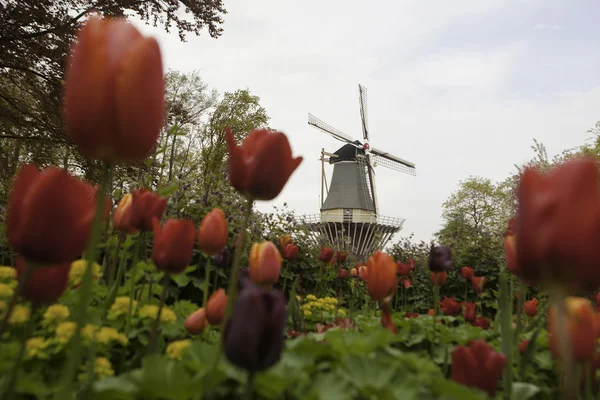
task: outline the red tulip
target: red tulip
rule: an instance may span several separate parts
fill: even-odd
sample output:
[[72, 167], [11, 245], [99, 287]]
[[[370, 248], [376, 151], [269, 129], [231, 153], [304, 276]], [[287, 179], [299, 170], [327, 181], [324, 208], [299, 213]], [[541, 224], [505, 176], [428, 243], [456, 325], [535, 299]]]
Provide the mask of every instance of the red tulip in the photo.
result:
[[158, 194], [151, 192], [144, 188], [131, 191], [132, 197], [130, 220], [130, 225], [139, 230], [148, 232], [153, 230], [153, 219], [156, 218], [160, 220], [161, 218], [167, 203], [168, 198], [161, 198]]
[[[63, 294], [67, 287], [69, 280], [69, 275], [71, 264], [68, 262], [64, 264], [40, 266], [36, 266], [31, 270], [21, 293], [24, 298], [35, 303], [40, 303], [49, 304], [54, 302]], [[24, 278], [25, 261], [23, 257], [17, 257], [16, 264], [17, 278], [19, 282]]]
[[159, 220], [154, 218], [154, 238], [152, 258], [157, 268], [175, 274], [183, 272], [189, 265], [192, 259], [194, 245], [196, 233], [195, 224], [190, 220], [184, 220], [170, 219], [161, 227]]
[[440, 308], [441, 312], [445, 315], [452, 316], [456, 316], [460, 314], [461, 310], [461, 303], [452, 298], [445, 297], [440, 303]]
[[505, 355], [494, 350], [484, 340], [477, 340], [470, 343], [469, 347], [463, 346], [459, 346], [452, 352], [452, 380], [469, 387], [478, 388], [486, 392], [491, 396], [495, 395], [497, 388], [497, 381], [502, 376], [507, 360]]
[[347, 253], [343, 252], [337, 251], [336, 255], [336, 259], [337, 263], [342, 264], [344, 264], [346, 261], [347, 257]]
[[263, 285], [268, 285], [276, 283], [279, 278], [283, 259], [279, 251], [273, 242], [269, 241], [266, 241], [261, 243], [254, 243], [250, 251], [249, 264], [249, 273], [250, 277], [255, 283]]
[[138, 232], [138, 229], [137, 229], [131, 225], [131, 209], [133, 197], [131, 193], [128, 193], [121, 199], [117, 207], [113, 216], [113, 226], [115, 230], [128, 234], [134, 234]]
[[67, 171], [52, 167], [40, 171], [35, 165], [25, 165], [18, 171], [10, 194], [6, 226], [9, 243], [13, 249], [31, 261], [42, 264], [62, 264], [78, 258], [88, 243], [95, 211], [95, 189], [90, 185], [70, 175]]
[[270, 132], [265, 129], [251, 131], [239, 147], [231, 130], [227, 128], [226, 139], [229, 152], [229, 163], [228, 167], [229, 179], [233, 187], [239, 192], [253, 199], [260, 200], [272, 200], [280, 193], [291, 175], [301, 162], [303, 157], [292, 158], [292, 152], [286, 135], [281, 132]]
[[412, 287], [412, 281], [407, 277], [400, 277], [399, 280], [400, 283], [401, 281], [405, 289], [410, 289], [408, 288]]
[[530, 317], [533, 317], [537, 315], [537, 312], [538, 300], [534, 298], [534, 299], [525, 302], [524, 305], [524, 313]]
[[474, 323], [476, 320], [476, 304], [474, 303], [464, 303], [463, 306], [464, 308], [463, 311], [464, 320], [470, 323]]
[[465, 266], [460, 269], [461, 276], [466, 280], [470, 280], [473, 278], [474, 274], [474, 269], [470, 267]]
[[482, 292], [488, 280], [486, 277], [477, 277], [473, 276], [471, 280], [472, 284], [472, 288], [475, 292], [480, 293]]
[[224, 289], [218, 289], [210, 296], [207, 302], [206, 307], [206, 318], [209, 324], [214, 325], [220, 325], [224, 317], [225, 312], [228, 299]]
[[320, 249], [322, 250], [321, 251], [320, 255], [319, 260], [325, 263], [327, 263], [333, 258], [334, 254], [334, 250], [330, 248], [324, 247]]
[[434, 315], [435, 317], [435, 313], [434, 309], [429, 309], [428, 313], [427, 313], [428, 315], [433, 317]]
[[198, 247], [206, 254], [213, 256], [221, 252], [227, 243], [229, 232], [227, 223], [224, 212], [219, 208], [214, 208], [202, 220], [198, 229], [197, 238]]
[[368, 277], [367, 284], [368, 293], [371, 298], [376, 301], [381, 301], [393, 297], [396, 284], [396, 264], [391, 256], [382, 252], [376, 252], [367, 260], [367, 273]]
[[299, 248], [297, 245], [291, 244], [287, 244], [283, 250], [282, 255], [286, 260], [295, 260], [297, 257], [299, 252]]
[[405, 264], [401, 262], [397, 262], [396, 265], [396, 271], [397, 275], [404, 276], [408, 276], [411, 272], [412, 270], [410, 264]]
[[522, 175], [518, 191], [518, 200], [519, 206], [516, 219], [516, 253], [521, 277], [528, 281], [539, 281], [542, 277], [571, 291], [597, 288], [600, 284], [600, 251], [600, 192], [598, 182], [600, 178], [596, 161], [591, 158], [569, 160], [546, 173], [542, 173], [532, 168], [527, 168]]
[[431, 272], [430, 278], [433, 285], [436, 286], [442, 286], [445, 282], [447, 278], [447, 274], [444, 270], [444, 272]]
[[123, 19], [101, 19], [94, 16], [88, 20], [80, 30], [67, 63], [65, 89], [65, 121], [70, 138], [86, 157], [115, 161], [139, 161], [145, 159], [155, 147], [165, 116], [164, 92], [165, 88], [161, 54], [157, 41], [152, 38], [146, 38], [130, 23]]
[[337, 279], [344, 279], [348, 277], [348, 270], [344, 268], [340, 268], [338, 271]]
[[410, 319], [418, 318], [419, 316], [419, 314], [418, 313], [406, 312], [404, 316], [405, 318]]
[[486, 318], [482, 317], [477, 317], [476, 321], [472, 322], [472, 326], [476, 326], [481, 328], [481, 329], [485, 330], [489, 329], [490, 325], [490, 323]]

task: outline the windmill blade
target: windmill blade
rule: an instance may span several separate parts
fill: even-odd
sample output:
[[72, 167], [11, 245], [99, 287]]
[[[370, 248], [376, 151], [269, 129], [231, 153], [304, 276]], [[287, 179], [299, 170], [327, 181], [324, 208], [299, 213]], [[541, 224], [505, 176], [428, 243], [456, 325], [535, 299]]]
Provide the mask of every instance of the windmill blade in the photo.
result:
[[348, 135], [336, 129], [309, 113], [308, 116], [308, 124], [313, 126], [317, 128], [330, 135], [336, 139], [345, 143], [352, 144], [357, 147], [352, 138]]
[[371, 155], [367, 154], [367, 166], [370, 185], [371, 192], [373, 200], [374, 213], [377, 214], [378, 212], [378, 201], [376, 191], [375, 179], [375, 175], [373, 165], [373, 158]]
[[360, 110], [363, 134], [364, 141], [369, 141], [369, 129], [368, 125], [367, 104], [367, 89], [363, 86], [359, 84], [359, 94]]
[[374, 148], [371, 148], [371, 153], [375, 156], [373, 161], [376, 163], [388, 168], [411, 175], [416, 175], [415, 164], [392, 155], [387, 152]]

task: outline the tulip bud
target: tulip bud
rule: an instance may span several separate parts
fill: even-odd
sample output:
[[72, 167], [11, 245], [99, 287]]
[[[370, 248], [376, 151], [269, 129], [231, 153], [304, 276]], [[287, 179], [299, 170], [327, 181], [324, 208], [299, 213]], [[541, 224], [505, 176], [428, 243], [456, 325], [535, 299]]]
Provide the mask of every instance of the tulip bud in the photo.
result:
[[278, 196], [291, 175], [302, 161], [302, 157], [292, 158], [292, 152], [286, 135], [281, 132], [270, 132], [265, 129], [251, 131], [239, 147], [232, 132], [227, 128], [226, 133], [226, 140], [229, 152], [229, 160], [228, 169], [229, 179], [232, 185], [237, 191], [250, 198], [258, 200], [271, 200]]
[[184, 327], [188, 333], [196, 335], [202, 332], [208, 325], [208, 321], [207, 321], [205, 308], [200, 308], [189, 315], [184, 324]]
[[368, 277], [367, 286], [369, 296], [376, 301], [383, 301], [390, 298], [394, 295], [397, 282], [396, 281], [396, 263], [390, 255], [382, 252], [376, 252], [367, 260], [367, 273]]
[[279, 243], [280, 247], [281, 250], [285, 249], [286, 245], [291, 244], [293, 244], [293, 240], [292, 240], [291, 236], [287, 235], [281, 235], [279, 239]]
[[358, 272], [357, 268], [353, 267], [350, 271], [350, 275], [354, 278], [357, 278], [358, 276]]
[[79, 31], [66, 68], [65, 97], [65, 121], [69, 136], [85, 156], [113, 162], [131, 162], [144, 160], [155, 147], [165, 117], [164, 89], [165, 85], [160, 50], [156, 39], [143, 37], [135, 27], [124, 19], [101, 19], [94, 16], [87, 21]]
[[298, 255], [299, 249], [300, 248], [296, 245], [292, 244], [287, 244], [283, 250], [282, 255], [286, 260], [288, 260], [292, 261], [296, 259]]
[[474, 323], [476, 320], [476, 304], [474, 303], [464, 303], [463, 306], [464, 308], [463, 311], [464, 320], [470, 323]]
[[134, 234], [138, 232], [138, 229], [137, 229], [131, 225], [131, 208], [133, 196], [130, 192], [122, 198], [117, 207], [113, 216], [113, 226], [115, 230], [128, 234]]
[[434, 315], [435, 317], [435, 313], [434, 309], [429, 309], [428, 313], [427, 313], [428, 315], [433, 317]]
[[445, 282], [447, 278], [447, 273], [445, 272], [431, 272], [430, 278], [433, 285], [436, 286], [442, 286]]
[[[34, 266], [30, 272], [21, 293], [24, 298], [35, 303], [49, 304], [55, 302], [64, 292], [68, 284], [70, 267], [70, 263], [66, 263], [56, 265]], [[25, 259], [19, 255], [16, 260], [17, 281], [21, 282], [24, 279]]]
[[196, 231], [194, 223], [190, 220], [183, 220], [169, 219], [162, 228], [159, 222], [155, 217], [154, 222], [154, 238], [152, 258], [157, 268], [175, 274], [183, 272], [189, 265], [192, 258]]
[[474, 269], [470, 267], [465, 266], [461, 268], [460, 272], [462, 277], [466, 280], [470, 280], [473, 278], [474, 274]]
[[367, 281], [368, 279], [368, 271], [367, 267], [363, 265], [359, 267], [358, 272], [359, 279], [363, 281]]
[[319, 260], [325, 263], [328, 263], [333, 258], [334, 254], [334, 250], [330, 248], [324, 247], [320, 249], [322, 250], [321, 251], [320, 255]]
[[248, 281], [240, 292], [232, 313], [231, 317], [227, 322], [223, 334], [223, 345], [226, 356], [231, 363], [251, 373], [262, 371], [272, 366], [279, 361], [284, 345], [286, 318], [287, 320], [285, 296], [279, 290], [266, 290]]
[[[589, 362], [594, 359], [596, 344], [596, 330], [592, 328], [595, 327], [595, 314], [590, 302], [587, 299], [579, 297], [569, 297], [565, 300], [566, 316], [566, 321], [562, 321], [566, 326], [568, 334], [568, 341], [573, 359], [577, 362]], [[550, 348], [556, 358], [560, 359], [559, 342], [557, 322], [557, 309], [554, 305], [549, 309], [548, 324], [548, 330], [550, 334]]]
[[153, 218], [161, 219], [167, 203], [167, 198], [161, 198], [158, 194], [148, 191], [147, 189], [141, 188], [131, 192], [132, 196], [132, 199], [130, 215], [130, 222], [131, 226], [142, 231], [153, 231]]
[[477, 293], [481, 293], [483, 290], [488, 280], [487, 278], [483, 277], [477, 277], [473, 276], [471, 280], [472, 284], [472, 289]]
[[219, 253], [226, 246], [229, 232], [227, 223], [224, 212], [219, 208], [215, 208], [204, 217], [199, 227], [197, 237], [198, 246], [205, 254], [213, 256]]
[[452, 354], [452, 380], [467, 387], [478, 388], [486, 392], [491, 396], [495, 396], [497, 388], [497, 382], [502, 375], [507, 362], [507, 358], [504, 354], [497, 352], [483, 340], [475, 340], [470, 343], [469, 347], [463, 346], [456, 347]]
[[72, 176], [65, 170], [52, 167], [40, 171], [35, 165], [25, 165], [18, 170], [9, 197], [6, 230], [10, 247], [30, 261], [38, 264], [53, 265], [68, 263], [80, 256], [87, 245], [91, 232], [91, 226], [96, 210], [95, 189], [90, 185]]
[[224, 317], [225, 312], [228, 299], [224, 289], [219, 289], [213, 293], [208, 300], [206, 306], [206, 318], [209, 324], [214, 325], [220, 325]]
[[534, 298], [534, 299], [525, 302], [524, 305], [524, 313], [530, 317], [533, 317], [537, 315], [537, 312], [538, 300]]
[[507, 269], [512, 273], [519, 276], [519, 271], [516, 256], [516, 241], [515, 230], [516, 222], [514, 218], [510, 218], [507, 229], [504, 235], [504, 248], [507, 266]]
[[435, 272], [443, 272], [452, 267], [453, 263], [452, 258], [451, 251], [450, 247], [446, 246], [433, 246], [432, 244], [430, 251], [428, 263], [430, 271]]
[[270, 241], [266, 241], [261, 243], [254, 243], [250, 251], [249, 264], [249, 273], [251, 278], [255, 283], [268, 285], [276, 283], [279, 278], [283, 259], [276, 246]]

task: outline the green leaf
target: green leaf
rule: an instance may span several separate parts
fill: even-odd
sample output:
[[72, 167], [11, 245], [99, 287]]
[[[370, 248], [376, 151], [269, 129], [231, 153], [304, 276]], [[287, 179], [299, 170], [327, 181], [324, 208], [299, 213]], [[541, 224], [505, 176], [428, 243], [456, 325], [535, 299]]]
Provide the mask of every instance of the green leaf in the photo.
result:
[[117, 377], [107, 377], [94, 383], [92, 388], [95, 394], [94, 398], [98, 400], [106, 399], [107, 400], [124, 400], [135, 399], [135, 397], [138, 392], [138, 387], [125, 376], [119, 376]]
[[511, 400], [526, 400], [530, 399], [538, 393], [539, 393], [541, 389], [534, 385], [529, 383], [520, 382], [516, 382], [512, 384]]
[[159, 191], [159, 195], [163, 197], [169, 196], [178, 190], [179, 186], [178, 182], [173, 184]]
[[141, 390], [140, 396], [144, 398], [175, 400], [185, 400], [189, 398], [193, 390], [197, 396], [201, 393], [197, 383], [194, 383], [190, 374], [183, 366], [176, 361], [168, 359], [160, 355], [151, 355], [143, 359], [141, 368], [131, 372], [129, 377]]

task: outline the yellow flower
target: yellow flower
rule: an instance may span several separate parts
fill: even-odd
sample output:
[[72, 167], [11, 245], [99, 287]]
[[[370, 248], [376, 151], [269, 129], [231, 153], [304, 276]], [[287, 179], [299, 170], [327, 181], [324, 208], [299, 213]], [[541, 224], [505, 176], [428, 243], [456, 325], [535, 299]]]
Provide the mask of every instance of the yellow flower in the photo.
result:
[[[69, 279], [71, 284], [75, 285], [81, 283], [84, 273], [87, 269], [88, 261], [86, 260], [77, 260], [72, 262], [69, 274]], [[100, 277], [101, 273], [101, 266], [96, 263], [92, 263], [92, 274], [94, 278]]]
[[338, 309], [337, 312], [338, 315], [342, 316], [346, 316], [346, 312], [342, 309]]
[[[144, 319], [145, 318], [155, 320], [158, 314], [159, 307], [156, 305], [147, 305], [140, 308], [139, 313], [140, 318]], [[163, 307], [161, 314], [160, 321], [167, 323], [175, 322], [177, 318], [175, 313], [171, 310], [167, 308]]]
[[168, 358], [176, 360], [181, 360], [183, 351], [186, 348], [193, 342], [189, 339], [183, 340], [175, 341], [169, 344], [166, 349], [166, 353]]
[[12, 313], [9, 319], [9, 325], [21, 325], [28, 321], [31, 315], [31, 311], [28, 307], [21, 305], [16, 305], [14, 308]]
[[17, 278], [16, 270], [15, 268], [8, 266], [0, 266], [0, 279], [5, 280], [13, 280]]
[[9, 284], [1, 283], [0, 284], [0, 298], [9, 298], [13, 295], [14, 291], [14, 290]]
[[60, 304], [55, 304], [48, 307], [48, 308], [44, 314], [43, 319], [43, 324], [48, 325], [55, 323], [62, 322], [68, 319], [70, 315], [69, 309], [65, 306]]
[[98, 343], [107, 344], [111, 342], [117, 342], [123, 345], [126, 345], [128, 341], [124, 334], [118, 332], [115, 328], [105, 326], [100, 328], [97, 332], [96, 339]]
[[86, 324], [81, 330], [81, 335], [82, 337], [91, 341], [95, 337], [98, 327], [92, 324]]
[[313, 301], [317, 300], [316, 296], [315, 296], [311, 294], [307, 295], [305, 299], [307, 300], [305, 301]]
[[26, 357], [29, 359], [37, 358], [40, 359], [47, 359], [48, 355], [44, 353], [44, 349], [46, 348], [48, 344], [43, 337], [33, 337], [28, 339], [26, 343]]
[[74, 322], [68, 321], [67, 322], [63, 322], [59, 324], [55, 330], [56, 340], [61, 344], [67, 344], [75, 333], [78, 325]]
[[[114, 303], [112, 305], [108, 315], [108, 320], [113, 320], [121, 316], [128, 314], [130, 305], [130, 297], [125, 296], [121, 296], [116, 298]], [[137, 305], [137, 301], [134, 299], [132, 307], [133, 308], [132, 313], [135, 312]]]
[[0, 311], [4, 311], [6, 309], [7, 305], [5, 301], [0, 300]]
[[297, 295], [296, 298], [298, 301], [301, 301], [301, 297]]
[[101, 379], [105, 377], [114, 375], [114, 371], [110, 362], [106, 357], [97, 357], [94, 362], [94, 371], [98, 379]]
[[308, 310], [304, 310], [304, 315], [305, 317], [309, 317], [312, 316], [312, 311]]

